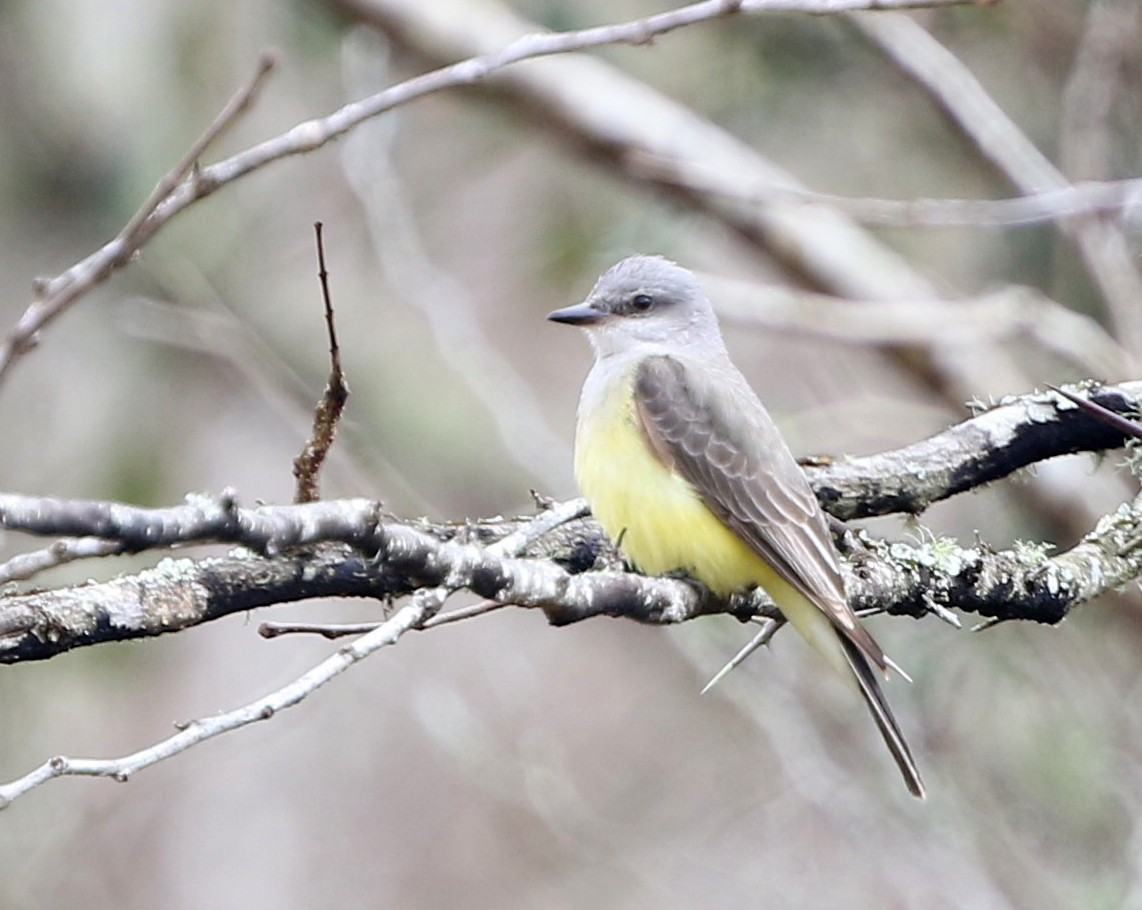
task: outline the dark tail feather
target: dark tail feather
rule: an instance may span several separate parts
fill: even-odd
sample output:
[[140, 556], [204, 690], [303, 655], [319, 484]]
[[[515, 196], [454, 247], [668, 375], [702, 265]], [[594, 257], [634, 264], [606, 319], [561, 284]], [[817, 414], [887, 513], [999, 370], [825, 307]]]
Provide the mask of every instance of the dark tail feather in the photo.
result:
[[912, 795], [921, 799], [925, 798], [925, 788], [909, 748], [885, 698], [875, 673], [860, 648], [843, 634], [838, 633], [846, 658], [869, 710], [883, 738], [898, 766]]

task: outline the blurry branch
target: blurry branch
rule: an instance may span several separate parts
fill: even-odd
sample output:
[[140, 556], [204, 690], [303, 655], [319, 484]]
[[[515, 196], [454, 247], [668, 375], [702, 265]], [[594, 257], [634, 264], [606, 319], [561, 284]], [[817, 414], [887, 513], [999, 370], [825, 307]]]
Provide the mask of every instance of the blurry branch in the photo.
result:
[[[580, 518], [582, 502], [560, 503], [532, 518], [442, 524], [401, 522], [384, 515], [376, 503], [360, 499], [242, 508], [231, 494], [189, 497], [183, 506], [153, 510], [110, 502], [59, 500], [0, 494], [0, 525], [16, 532], [106, 542], [122, 553], [205, 543], [238, 544], [247, 550], [216, 558], [165, 560], [153, 569], [109, 580], [0, 598], [0, 663], [46, 658], [74, 647], [166, 633], [260, 606], [324, 596], [353, 596], [387, 600], [412, 593], [422, 599], [419, 622], [432, 615], [450, 593], [463, 587], [494, 603], [543, 608], [552, 622], [564, 623], [602, 614], [662, 624], [725, 611], [744, 617], [764, 608], [764, 596], [747, 603], [718, 601], [681, 580], [644, 577], [620, 571], [586, 571], [617, 563], [613, 549], [594, 522]], [[1103, 519], [1081, 546], [1050, 561], [1029, 547], [999, 554], [980, 544], [966, 550], [947, 542], [925, 548], [868, 541], [850, 557], [852, 592], [862, 606], [921, 616], [933, 604], [1004, 618], [1060, 619], [1071, 605], [1129, 581], [1142, 571], [1142, 554], [1122, 543], [1142, 518], [1132, 506]], [[1007, 475], [1031, 463], [1064, 453], [1104, 450], [1122, 445], [1123, 432], [1052, 392], [1013, 398], [929, 439], [893, 452], [809, 465], [806, 469], [824, 507], [842, 520], [894, 513], [918, 514], [932, 503]], [[1135, 415], [1142, 382], [1086, 390], [1082, 394], [1116, 414]]]
[[316, 501], [319, 497], [318, 476], [336, 434], [337, 425], [349, 396], [349, 390], [344, 380], [335, 328], [334, 315], [330, 294], [323, 241], [322, 224], [317, 222], [315, 229], [319, 274], [329, 346], [330, 372], [322, 398], [315, 409], [312, 434], [302, 451], [294, 460], [293, 471], [297, 484], [294, 502], [300, 503]]
[[1098, 181], [1091, 180], [1009, 198], [995, 199], [912, 198], [900, 199], [849, 197], [797, 187], [767, 186], [754, 192], [735, 175], [701, 171], [682, 162], [665, 160], [649, 155], [634, 155], [631, 160], [632, 168], [663, 183], [702, 193], [719, 194], [758, 206], [779, 205], [791, 202], [831, 207], [850, 216], [862, 224], [885, 227], [997, 227], [1031, 227], [1081, 216], [1100, 215], [1121, 215], [1128, 221], [1142, 213], [1142, 178]]
[[111, 242], [55, 278], [37, 280], [34, 289], [34, 300], [7, 334], [0, 348], [0, 383], [6, 377], [17, 359], [35, 345], [38, 333], [94, 287], [128, 262], [167, 219], [155, 218], [159, 209], [192, 170], [191, 182], [196, 182], [198, 158], [253, 102], [277, 61], [271, 53], [262, 54], [252, 80], [233, 97], [207, 129], [172, 170], [161, 179], [141, 207]]
[[1134, 371], [1134, 360], [1092, 318], [1064, 307], [1030, 287], [1012, 285], [977, 297], [945, 302], [943, 306], [931, 306], [931, 301], [900, 300], [891, 302], [847, 299], [776, 285], [764, 285], [705, 275], [701, 276], [723, 322], [744, 327], [808, 334], [844, 343], [895, 346], [977, 345], [984, 342], [1027, 340], [1069, 362], [1081, 375], [1126, 376]]
[[[522, 482], [533, 484], [543, 477], [557, 476], [565, 469], [569, 454], [565, 435], [552, 431], [550, 414], [534, 388], [519, 371], [513, 358], [497, 348], [498, 321], [489, 332], [481, 318], [479, 291], [458, 280], [433, 257], [423, 239], [395, 149], [403, 122], [392, 119], [365, 124], [353, 133], [341, 147], [340, 161], [347, 181], [361, 205], [378, 269], [392, 296], [403, 300], [421, 315], [443, 365], [456, 374], [479, 379], [467, 383], [467, 391], [483, 408], [482, 420], [495, 429], [503, 450]], [[371, 29], [355, 28], [343, 44], [345, 80], [351, 95], [361, 94], [388, 78], [391, 56], [380, 37]]]
[[[1079, 365], [1086, 374], [1127, 375], [1134, 371], [1134, 358], [1093, 320], [1071, 310], [1032, 288], [1009, 288], [971, 300], [908, 299], [882, 303], [775, 289], [770, 296], [771, 305], [747, 312], [743, 302], [731, 318], [770, 327], [798, 328], [846, 341], [892, 345], [936, 345], [966, 338], [995, 341], [1022, 333], [1034, 339], [1041, 348], [1059, 353]], [[768, 182], [759, 185], [692, 162], [636, 152], [628, 158], [633, 171], [646, 178], [702, 195], [720, 197], [760, 209], [793, 205], [823, 206], [846, 214], [863, 223], [884, 226], [1010, 226], [1057, 222], [1084, 214], [1120, 212], [1127, 217], [1142, 209], [1142, 179], [1079, 184], [1013, 198], [996, 200], [851, 198]], [[722, 279], [706, 280], [726, 291], [732, 284]], [[727, 313], [724, 296], [715, 295], [721, 312]], [[787, 304], [773, 303], [777, 293], [783, 294]]]
[[[1000, 173], [1025, 194], [1068, 189], [1069, 181], [1001, 109], [967, 67], [916, 22], [903, 15], [889, 14], [877, 17], [853, 15], [848, 18], [907, 75], [914, 79], [936, 102], [949, 120]], [[1121, 230], [1115, 225], [1092, 215], [1060, 223], [1061, 231], [1075, 242], [1090, 274], [1101, 291], [1116, 326], [1115, 336], [1128, 351], [1142, 351], [1142, 280]]]
[[[487, 87], [495, 96], [523, 110], [528, 124], [556, 136], [560, 146], [581, 152], [624, 175], [671, 192], [720, 221], [770, 255], [784, 270], [809, 284], [844, 296], [878, 298], [903, 296], [939, 298], [933, 287], [904, 261], [835, 212], [824, 207], [784, 206], [756, 210], [718, 196], [690, 192], [646, 178], [631, 162], [647, 155], [695, 163], [712, 172], [732, 173], [751, 186], [798, 187], [797, 181], [741, 140], [686, 107], [603, 61], [579, 55], [571, 55], [501, 72]], [[490, 53], [491, 49], [529, 40], [527, 32], [538, 27], [494, 0], [474, 0], [445, 8], [412, 0], [332, 0], [337, 5], [387, 34], [397, 45], [431, 61]]]
[[1137, 59], [1142, 32], [1142, 7], [1134, 0], [1096, 0], [1088, 5], [1082, 36], [1074, 55], [1071, 73], [1063, 93], [1059, 146], [1060, 169], [1073, 178], [1096, 179], [1108, 176], [1113, 155], [1111, 123], [1115, 99], [1123, 91], [1123, 78]]
[[778, 11], [823, 14], [872, 9], [904, 9], [975, 4], [983, 0], [706, 0], [639, 20], [564, 33], [537, 33], [520, 37], [500, 49], [436, 69], [348, 105], [323, 118], [302, 122], [286, 132], [208, 167], [199, 167], [198, 158], [251, 104], [277, 61], [272, 54], [263, 54], [251, 83], [239, 91], [185, 156], [157, 185], [144, 204], [112, 241], [55, 278], [36, 280], [34, 299], [0, 345], [0, 383], [6, 377], [16, 359], [34, 345], [37, 333], [94, 287], [130, 261], [149, 238], [186, 207], [271, 162], [317, 150], [368, 119], [436, 91], [473, 84], [506, 67], [525, 60], [618, 43], [647, 44], [656, 36], [694, 24], [746, 12]]

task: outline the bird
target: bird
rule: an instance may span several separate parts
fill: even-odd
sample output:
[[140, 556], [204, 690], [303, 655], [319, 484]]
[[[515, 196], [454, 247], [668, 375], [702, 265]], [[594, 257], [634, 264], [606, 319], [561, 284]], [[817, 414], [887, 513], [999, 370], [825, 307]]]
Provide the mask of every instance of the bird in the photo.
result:
[[575, 478], [596, 519], [630, 564], [648, 576], [684, 572], [721, 597], [761, 586], [800, 635], [862, 696], [911, 793], [922, 800], [926, 794], [919, 770], [879, 683], [894, 664], [858, 620], [848, 602], [838, 554], [826, 518], [802, 470], [763, 404], [729, 356], [712, 305], [693, 272], [661, 256], [638, 255], [623, 259], [601, 275], [584, 302], [550, 312], [548, 320], [585, 329], [596, 358], [583, 384], [578, 409], [574, 459]]

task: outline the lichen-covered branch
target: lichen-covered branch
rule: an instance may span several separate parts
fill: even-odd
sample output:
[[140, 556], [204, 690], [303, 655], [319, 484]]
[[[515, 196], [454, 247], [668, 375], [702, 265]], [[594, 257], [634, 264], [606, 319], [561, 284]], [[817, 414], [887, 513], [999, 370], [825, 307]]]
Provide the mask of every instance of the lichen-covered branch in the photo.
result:
[[[1059, 455], [1110, 450], [1122, 446], [1123, 433], [1050, 391], [1009, 397], [947, 430], [919, 442], [886, 453], [807, 464], [805, 468], [824, 508], [837, 518], [847, 520], [897, 513], [919, 514], [931, 504], [1007, 476], [1024, 467]], [[1142, 380], [1112, 385], [1092, 386], [1080, 392], [1090, 400], [1117, 414], [1136, 418], [1142, 398]]]
[[[32, 534], [100, 542], [90, 553], [137, 551], [198, 543], [224, 543], [244, 548], [223, 557], [167, 559], [152, 569], [106, 581], [0, 598], [0, 663], [42, 659], [75, 647], [177, 631], [242, 610], [316, 597], [363, 597], [386, 601], [419, 591], [468, 589], [493, 602], [541, 608], [555, 625], [603, 614], [665, 624], [721, 611], [743, 618], [773, 609], [761, 594], [724, 603], [685, 579], [649, 579], [623, 569], [611, 544], [577, 501], [549, 505], [536, 517], [443, 524], [402, 522], [385, 515], [378, 504], [364, 499], [243, 508], [231, 492], [216, 498], [198, 495], [175, 507], [151, 510], [112, 502], [70, 501], [0, 493], [0, 526]], [[1048, 559], [1046, 547], [1021, 546], [997, 553], [981, 543], [966, 549], [946, 540], [913, 546], [861, 538], [846, 550], [850, 594], [856, 606], [915, 616], [953, 608], [991, 618], [1058, 622], [1071, 607], [1142, 576], [1142, 520], [1136, 502], [1104, 517], [1076, 548]], [[832, 513], [846, 517], [918, 511], [933, 501], [996, 479], [1033, 462], [1067, 452], [1095, 451], [1122, 444], [1122, 433], [1054, 393], [1036, 393], [1004, 402], [932, 438], [897, 451], [808, 468], [818, 494]], [[1131, 413], [1142, 382], [1087, 390], [1087, 395], [1115, 413]]]
[[[509, 557], [455, 535], [435, 534], [394, 522], [368, 527], [369, 511], [361, 510], [361, 538], [375, 557], [363, 556], [359, 547], [330, 544], [267, 556], [246, 552], [213, 559], [167, 559], [151, 570], [107, 581], [13, 596], [0, 600], [0, 662], [11, 663], [46, 658], [65, 650], [101, 642], [158, 635], [261, 606], [322, 596], [370, 597], [384, 601], [419, 590], [465, 588], [496, 602], [543, 609], [552, 623], [562, 625], [601, 615], [672, 624], [712, 613], [730, 613], [741, 619], [773, 609], [762, 594], [722, 602], [688, 580], [646, 577], [614, 568], [573, 573], [564, 566], [589, 559], [614, 557], [592, 522], [575, 521], [559, 528], [561, 559]], [[981, 544], [965, 549], [945, 540], [918, 546], [862, 539], [845, 564], [853, 606], [920, 617], [939, 605], [992, 618], [1058, 622], [1071, 607], [1142, 576], [1142, 513], [1136, 505], [1119, 508], [1070, 551], [1048, 558], [1045, 549], [1027, 546], [996, 552]], [[320, 511], [321, 503], [283, 508]], [[321, 528], [328, 516], [316, 515], [312, 527]], [[485, 526], [479, 534], [496, 534]]]

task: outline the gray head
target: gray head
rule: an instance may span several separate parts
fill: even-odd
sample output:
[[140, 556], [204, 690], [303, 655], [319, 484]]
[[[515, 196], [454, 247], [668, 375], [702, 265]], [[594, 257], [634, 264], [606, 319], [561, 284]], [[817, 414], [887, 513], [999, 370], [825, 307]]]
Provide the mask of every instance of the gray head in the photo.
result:
[[596, 351], [601, 356], [648, 348], [675, 350], [682, 349], [698, 354], [725, 351], [711, 305], [693, 273], [662, 257], [638, 255], [620, 261], [601, 276], [584, 302], [549, 314], [548, 319], [585, 328]]

